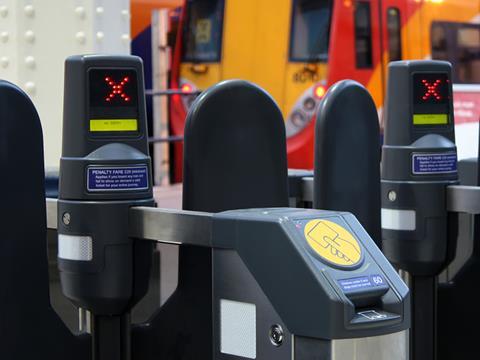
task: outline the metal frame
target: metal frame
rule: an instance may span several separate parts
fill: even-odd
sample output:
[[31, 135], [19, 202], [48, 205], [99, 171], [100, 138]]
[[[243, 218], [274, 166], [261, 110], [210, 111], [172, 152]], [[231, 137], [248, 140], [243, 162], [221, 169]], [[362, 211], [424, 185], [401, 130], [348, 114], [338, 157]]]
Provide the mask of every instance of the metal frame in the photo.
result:
[[[130, 211], [130, 230], [129, 235], [134, 238], [151, 240], [163, 243], [192, 245], [210, 247], [212, 246], [212, 213], [158, 208], [152, 207], [132, 207]], [[474, 214], [480, 214], [480, 187], [455, 185], [447, 187], [447, 210], [451, 212]], [[46, 202], [47, 216], [47, 229], [57, 229], [57, 200], [48, 198]], [[304, 177], [302, 181], [302, 189], [300, 201], [313, 202], [313, 187], [314, 183], [312, 177]]]
[[[447, 195], [446, 203], [447, 201], [446, 207], [447, 211], [461, 213], [466, 213], [475, 215], [480, 213], [480, 187], [474, 186], [452, 185], [447, 187], [446, 197]], [[302, 192], [299, 200], [306, 202], [313, 202], [314, 184], [313, 177], [304, 177], [302, 180]]]
[[[212, 247], [212, 220], [213, 214], [204, 212], [200, 212], [158, 208], [152, 207], [131, 207], [129, 217], [129, 236], [133, 238], [149, 240], [167, 244], [190, 245], [208, 247]], [[47, 219], [47, 228], [57, 230], [57, 199], [46, 199]]]

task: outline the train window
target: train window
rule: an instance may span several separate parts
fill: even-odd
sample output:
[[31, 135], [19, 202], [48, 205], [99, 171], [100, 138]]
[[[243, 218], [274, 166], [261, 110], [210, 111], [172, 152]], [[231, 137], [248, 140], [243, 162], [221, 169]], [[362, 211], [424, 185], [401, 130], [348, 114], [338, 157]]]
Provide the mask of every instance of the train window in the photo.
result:
[[448, 60], [447, 43], [447, 33], [446, 28], [443, 24], [437, 23], [433, 23], [431, 30], [431, 35], [432, 57], [433, 59], [442, 60]]
[[433, 22], [431, 30], [432, 59], [451, 61], [453, 68], [453, 81], [457, 83], [476, 83], [480, 82], [480, 24], [464, 23], [442, 22]]
[[293, 6], [290, 51], [290, 61], [312, 62], [325, 61], [328, 59], [328, 53], [330, 29], [332, 0], [295, 0]]
[[387, 8], [387, 23], [388, 39], [389, 57], [389, 61], [397, 61], [402, 59], [401, 34], [401, 24], [400, 13], [399, 9], [394, 7]]
[[224, 0], [187, 0], [186, 5], [186, 16], [185, 25], [183, 31], [183, 61], [190, 62], [216, 62], [220, 61], [221, 55], [222, 31], [223, 25]]
[[361, 1], [357, 1], [355, 8], [355, 39], [356, 61], [357, 68], [370, 68], [373, 66], [372, 51], [372, 40], [371, 17], [371, 10], [369, 2]]

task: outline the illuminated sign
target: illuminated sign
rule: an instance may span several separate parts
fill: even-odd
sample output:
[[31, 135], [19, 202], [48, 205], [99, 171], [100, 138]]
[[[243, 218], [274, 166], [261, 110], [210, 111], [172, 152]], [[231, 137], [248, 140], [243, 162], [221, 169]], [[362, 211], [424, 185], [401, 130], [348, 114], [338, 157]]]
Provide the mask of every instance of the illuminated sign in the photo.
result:
[[447, 74], [441, 73], [416, 73], [414, 76], [414, 88], [415, 104], [447, 104], [449, 101], [449, 86]]
[[105, 98], [105, 102], [110, 102], [118, 96], [119, 97], [126, 103], [130, 102], [131, 101], [131, 97], [125, 92], [125, 87], [128, 83], [129, 81], [129, 77], [127, 76], [123, 77], [120, 81], [121, 82], [115, 82], [110, 76], [106, 76], [104, 79], [106, 83], [110, 86], [110, 91], [106, 97]]
[[102, 136], [101, 133], [110, 133], [114, 134], [125, 133], [136, 133], [138, 130], [138, 94], [137, 75], [135, 71], [131, 69], [111, 69], [96, 68], [89, 70], [89, 109], [88, 128], [90, 132]]
[[90, 132], [101, 132], [132, 131], [138, 131], [138, 123], [137, 119], [90, 119]]
[[90, 107], [137, 107], [137, 76], [134, 70], [102, 69], [93, 69], [89, 71], [89, 77]]
[[413, 124], [427, 126], [448, 125], [450, 117], [450, 103], [451, 99], [449, 79], [447, 73], [414, 73], [413, 78]]
[[423, 97], [421, 98], [426, 101], [431, 98], [433, 98], [438, 101], [442, 100], [442, 97], [439, 92], [439, 87], [442, 83], [442, 80], [438, 79], [431, 83], [426, 80], [427, 79], [422, 79], [422, 83], [425, 87], [424, 92], [425, 92]]

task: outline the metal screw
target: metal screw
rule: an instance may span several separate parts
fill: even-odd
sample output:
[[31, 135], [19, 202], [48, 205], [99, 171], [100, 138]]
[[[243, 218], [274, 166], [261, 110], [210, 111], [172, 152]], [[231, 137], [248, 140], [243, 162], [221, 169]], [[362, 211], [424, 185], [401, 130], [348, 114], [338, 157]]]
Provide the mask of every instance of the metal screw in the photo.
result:
[[390, 190], [392, 191], [389, 191], [388, 195], [388, 199], [392, 202], [394, 202], [397, 198], [397, 194], [394, 190]]
[[65, 225], [69, 225], [71, 220], [71, 216], [70, 213], [66, 212], [65, 212], [62, 217], [62, 221]]
[[278, 346], [282, 345], [284, 337], [284, 335], [283, 330], [281, 326], [277, 324], [273, 325], [272, 325], [269, 332], [269, 336], [270, 340], [273, 345], [278, 347]]

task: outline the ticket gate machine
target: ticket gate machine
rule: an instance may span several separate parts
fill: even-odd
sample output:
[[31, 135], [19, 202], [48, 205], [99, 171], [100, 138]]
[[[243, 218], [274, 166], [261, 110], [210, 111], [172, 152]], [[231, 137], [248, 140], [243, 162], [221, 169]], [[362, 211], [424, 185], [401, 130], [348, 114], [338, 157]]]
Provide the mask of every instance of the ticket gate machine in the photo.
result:
[[[74, 336], [61, 326], [55, 342], [38, 348], [37, 357], [55, 359], [61, 347], [63, 357], [71, 351], [74, 358], [115, 359], [153, 359], [154, 347], [163, 347], [168, 359], [190, 359], [181, 350], [193, 340], [182, 332], [165, 340], [153, 324], [168, 317], [173, 322], [163, 323], [163, 329], [173, 328], [177, 312], [165, 317], [168, 306], [162, 307], [147, 324], [128, 324], [128, 309], [144, 291], [142, 274], [146, 272], [140, 261], [147, 258], [151, 241], [177, 244], [186, 249], [204, 248], [213, 254], [212, 287], [213, 303], [198, 305], [197, 312], [208, 311], [213, 305], [213, 332], [205, 336], [213, 351], [213, 359], [228, 359], [234, 356], [246, 359], [290, 359], [335, 358], [334, 340], [373, 336], [405, 330], [409, 325], [409, 294], [407, 288], [356, 219], [348, 213], [284, 208], [267, 208], [227, 211], [214, 214], [202, 212], [164, 210], [143, 205], [151, 205], [149, 181], [148, 153], [136, 142], [145, 136], [140, 116], [136, 120], [132, 109], [122, 112], [100, 110], [96, 118], [95, 111], [81, 112], [82, 117], [66, 116], [65, 121], [81, 121], [82, 125], [66, 126], [66, 133], [78, 138], [71, 143], [64, 138], [67, 147], [72, 146], [72, 153], [64, 154], [60, 193], [61, 201], [48, 200], [47, 226], [64, 235], [61, 254], [80, 257], [78, 264], [60, 263], [65, 293], [75, 302], [91, 309], [99, 322], [97, 328], [93, 327], [93, 348], [90, 356], [84, 353], [90, 344], [89, 335]], [[29, 190], [38, 208], [30, 228], [18, 232], [13, 241], [6, 224], [18, 224], [18, 213], [3, 211], [0, 239], [3, 249], [5, 271], [0, 274], [3, 283], [11, 283], [10, 270], [16, 268], [13, 256], [22, 257], [20, 247], [32, 241], [36, 244], [45, 243], [44, 187], [38, 186]], [[86, 56], [73, 59], [73, 75], [78, 85], [93, 84], [89, 69], [102, 68], [113, 70], [129, 68], [140, 74], [141, 67], [136, 59]], [[1, 148], [0, 167], [9, 169], [23, 162], [25, 154], [16, 152], [15, 142], [4, 141]], [[38, 291], [30, 293], [29, 301], [43, 300], [34, 315], [38, 319], [52, 311], [45, 302], [47, 289], [39, 281]], [[31, 145], [32, 153], [41, 154], [41, 133], [38, 118], [31, 116], [32, 132], [38, 140]], [[0, 117], [1, 129], [7, 129], [7, 136], [15, 135], [18, 125], [12, 125], [18, 117]], [[13, 359], [31, 359], [32, 353], [18, 355], [8, 342], [4, 344], [2, 332], [1, 347]], [[3, 315], [13, 310], [2, 307], [2, 328], [7, 330], [16, 326], [15, 319]], [[127, 87], [118, 87], [118, 79], [114, 79], [113, 98], [129, 95]], [[36, 246], [27, 256], [45, 260], [45, 249]], [[99, 256], [107, 263], [101, 269], [88, 268], [88, 261], [97, 261]], [[9, 195], [12, 201], [28, 187], [25, 176], [25, 188], [13, 187]], [[186, 297], [174, 311], [186, 309], [194, 299]], [[42, 169], [41, 155], [33, 163], [39, 180]], [[71, 174], [63, 172], [70, 166], [79, 176], [65, 183]], [[46, 266], [32, 271], [46, 278]], [[193, 335], [203, 332], [203, 328], [194, 327], [188, 331]], [[38, 332], [23, 338], [27, 344], [33, 336], [38, 340]], [[16, 87], [13, 96], [25, 96]], [[105, 280], [114, 287], [98, 286]], [[66, 197], [66, 193], [75, 194], [79, 199]], [[186, 328], [193, 325], [184, 317]], [[94, 208], [110, 208], [108, 213]], [[98, 79], [108, 82], [106, 74]], [[88, 211], [76, 210], [86, 205]], [[53, 322], [46, 322], [48, 332]], [[61, 337], [71, 340], [58, 343]], [[108, 240], [114, 230], [116, 237]], [[208, 92], [203, 99], [208, 104]]]
[[[241, 208], [288, 207], [288, 201], [285, 129], [282, 114], [271, 97], [258, 87], [245, 81], [236, 80], [222, 82], [198, 97], [187, 118], [184, 139], [183, 210], [217, 212]], [[144, 359], [168, 358], [172, 344], [179, 338], [191, 339], [177, 347], [185, 359], [203, 358], [208, 359], [213, 357], [212, 335], [214, 330], [212, 307], [212, 290], [217, 288], [212, 282], [214, 263], [218, 256], [216, 250], [206, 246], [180, 246], [178, 258], [179, 268], [171, 270], [179, 279], [177, 288], [161, 310], [161, 314], [152, 321], [148, 328], [158, 328], [152, 333], [142, 335], [141, 348], [153, 347], [147, 343], [157, 344]], [[170, 273], [166, 271], [161, 277], [167, 282]]]
[[[185, 159], [184, 202], [191, 210], [202, 210], [215, 211], [246, 207], [271, 206], [285, 206], [287, 202], [286, 175], [286, 155], [285, 132], [280, 111], [269, 95], [254, 85], [243, 81], [226, 81], [208, 90], [197, 100], [187, 118], [185, 137]], [[242, 293], [235, 289], [227, 290], [231, 295], [243, 300], [258, 298], [256, 287], [249, 290], [250, 278], [243, 269], [242, 261], [234, 253], [213, 249], [214, 292], [224, 292], [223, 285], [242, 281]], [[285, 344], [278, 350], [272, 349], [269, 341], [260, 343], [259, 354], [268, 350], [273, 356], [280, 351], [285, 354], [290, 353], [288, 336], [282, 334], [289, 330], [282, 324], [270, 330], [273, 336], [279, 331]], [[268, 331], [275, 318], [260, 325], [264, 330], [259, 332], [259, 338]], [[337, 343], [330, 349], [337, 359], [344, 348]], [[225, 265], [234, 263], [238, 269], [235, 274]], [[225, 158], [235, 160], [226, 168]], [[213, 299], [218, 312], [219, 297]], [[215, 333], [221, 333], [216, 323]], [[248, 138], [248, 148], [244, 146]], [[267, 309], [266, 314], [270, 314], [271, 310]], [[231, 275], [232, 281], [227, 280]]]
[[[476, 356], [475, 338], [478, 315], [475, 299], [469, 296], [478, 268], [478, 217], [480, 213], [480, 193], [477, 159], [464, 160], [458, 163], [460, 185], [456, 185], [456, 163], [453, 127], [453, 119], [449, 83], [441, 80], [449, 77], [450, 65], [443, 62], [417, 61], [392, 64], [390, 90], [386, 108], [387, 114], [386, 135], [383, 161], [382, 206], [383, 245], [387, 255], [401, 271], [411, 288], [413, 300], [413, 319], [410, 350], [412, 359], [466, 360]], [[322, 107], [317, 123], [316, 137], [323, 137], [319, 144], [327, 142], [334, 147], [339, 140], [344, 142], [343, 133], [318, 131], [324, 128], [319, 122], [335, 121], [337, 112], [345, 113], [348, 119], [351, 106], [345, 107], [340, 100], [335, 110], [331, 96], [340, 97], [340, 90], [345, 91], [346, 80], [343, 87], [333, 87], [334, 91], [328, 92], [323, 101], [329, 105]], [[292, 203], [309, 204], [316, 199], [317, 183], [325, 183], [325, 178], [315, 183], [307, 172], [292, 176], [294, 195]], [[330, 165], [333, 170], [333, 179], [327, 179], [327, 183], [337, 186], [335, 179], [344, 169]], [[362, 109], [353, 110], [365, 117], [370, 111], [362, 103]], [[334, 197], [327, 186], [321, 189], [327, 199]], [[351, 204], [331, 201], [334, 206], [353, 206]], [[376, 350], [386, 348], [370, 342], [371, 348]], [[417, 231], [409, 230], [413, 223], [419, 224]], [[320, 160], [329, 160], [327, 154], [320, 154]], [[330, 156], [339, 156], [330, 148]], [[340, 199], [345, 194], [336, 192]], [[382, 359], [391, 357], [382, 354]], [[348, 149], [348, 143], [342, 147]]]
[[128, 237], [128, 209], [133, 206], [152, 206], [153, 202], [150, 159], [148, 151], [142, 62], [138, 57], [115, 57], [90, 55], [69, 57], [65, 64], [64, 114], [63, 137], [58, 207], [58, 260], [63, 294], [78, 306], [92, 313], [93, 358], [98, 359], [111, 358], [130, 359], [130, 310], [147, 292], [149, 269], [153, 249], [152, 243], [135, 241]]
[[458, 183], [456, 150], [454, 133], [453, 98], [451, 79], [451, 66], [448, 62], [432, 61], [406, 61], [390, 63], [385, 124], [385, 139], [382, 162], [382, 226], [383, 252], [395, 266], [409, 273], [407, 279], [412, 291], [413, 310], [411, 338], [411, 360], [428, 360], [437, 358], [436, 343], [436, 307], [438, 275], [442, 272], [453, 258], [457, 231], [456, 217], [447, 211], [447, 187]]
[[[480, 318], [480, 311], [476, 308], [477, 302], [471, 295], [472, 285], [477, 277], [480, 270], [479, 236], [480, 224], [479, 209], [472, 209], [459, 214], [459, 230], [456, 248], [455, 257], [444, 272], [439, 276], [438, 299], [438, 311], [440, 315], [437, 323], [438, 345], [438, 360], [448, 360], [453, 358], [461, 360], [475, 358], [477, 353], [477, 322]], [[477, 158], [463, 159], [458, 162], [459, 183], [469, 189], [479, 189], [480, 185], [479, 178], [478, 156]], [[470, 200], [472, 204], [479, 205], [478, 199], [471, 195]]]

